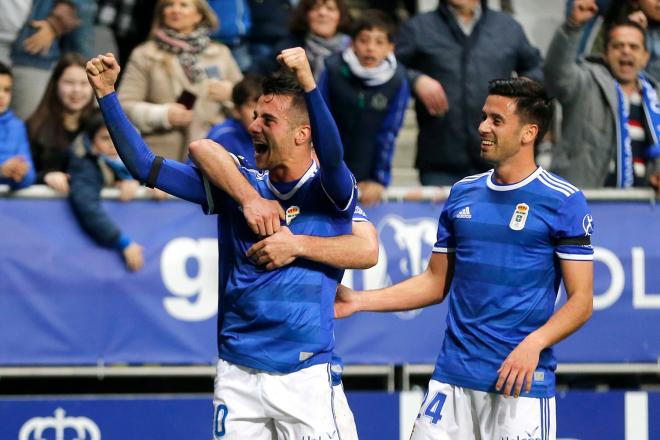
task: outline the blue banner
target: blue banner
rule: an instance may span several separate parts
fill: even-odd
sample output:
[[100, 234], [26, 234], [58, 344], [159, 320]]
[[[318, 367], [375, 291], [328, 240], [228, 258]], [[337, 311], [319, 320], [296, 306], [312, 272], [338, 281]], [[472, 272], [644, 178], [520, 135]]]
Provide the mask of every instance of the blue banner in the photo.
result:
[[[0, 332], [0, 365], [88, 365], [124, 363], [135, 364], [197, 364], [214, 362], [217, 306], [217, 257], [215, 217], [203, 216], [198, 206], [178, 201], [136, 201], [129, 203], [104, 201], [109, 212], [126, 233], [145, 247], [146, 268], [137, 273], [127, 272], [117, 251], [99, 248], [79, 228], [66, 201], [0, 198], [0, 320], [7, 331]], [[657, 362], [660, 352], [660, 270], [660, 242], [658, 210], [648, 203], [596, 202], [591, 203], [596, 230], [593, 240], [596, 248], [594, 316], [584, 328], [557, 346], [559, 362]], [[337, 350], [347, 363], [368, 364], [434, 363], [440, 348], [445, 326], [446, 303], [426, 309], [403, 313], [358, 315], [337, 323]], [[425, 269], [434, 241], [441, 204], [421, 202], [386, 202], [367, 211], [378, 231], [381, 244], [379, 263], [368, 271], [347, 271], [344, 282], [357, 288], [380, 288], [419, 273]]]
[[[24, 440], [113, 440], [117, 439], [208, 440], [212, 438], [212, 404], [210, 396], [128, 396], [71, 396], [0, 398], [0, 438]], [[660, 425], [656, 417], [651, 416], [660, 412], [660, 392], [609, 392], [574, 391], [557, 396], [557, 440], [591, 440], [610, 439], [633, 440], [660, 438]], [[359, 437], [363, 439], [407, 440], [422, 398], [420, 393], [348, 392], [347, 397], [354, 414]], [[541, 440], [540, 432], [536, 431], [517, 437], [521, 440]]]

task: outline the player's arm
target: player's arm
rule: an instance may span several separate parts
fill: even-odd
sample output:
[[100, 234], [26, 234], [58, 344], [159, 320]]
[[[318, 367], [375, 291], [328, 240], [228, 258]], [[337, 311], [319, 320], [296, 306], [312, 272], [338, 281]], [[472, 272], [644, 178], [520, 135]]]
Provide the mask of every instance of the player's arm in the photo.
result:
[[560, 265], [565, 288], [567, 293], [567, 302], [551, 316], [547, 323], [528, 335], [512, 352], [503, 363], [499, 371], [499, 377], [495, 388], [503, 391], [504, 395], [511, 395], [518, 397], [524, 384], [527, 394], [531, 391], [533, 376], [541, 352], [569, 336], [582, 326], [591, 317], [593, 305], [593, 261], [579, 261], [562, 259]]
[[338, 287], [335, 303], [335, 317], [340, 319], [361, 311], [389, 312], [411, 310], [442, 302], [447, 294], [453, 277], [455, 257], [453, 253], [432, 253], [427, 269], [422, 273], [396, 284], [383, 289], [364, 291], [354, 291], [342, 285]]
[[280, 229], [280, 219], [284, 219], [284, 212], [280, 204], [276, 201], [263, 199], [256, 190], [245, 178], [238, 168], [234, 157], [219, 144], [208, 139], [192, 142], [189, 149], [191, 158], [214, 185], [226, 193], [243, 208], [243, 213], [249, 226], [254, 233], [267, 237]]
[[366, 221], [354, 221], [351, 234], [332, 237], [324, 237], [292, 234], [287, 227], [282, 227], [279, 232], [253, 245], [247, 252], [247, 256], [260, 266], [264, 266], [268, 270], [273, 270], [291, 263], [297, 258], [304, 258], [341, 269], [367, 269], [375, 265], [378, 260], [378, 242], [376, 230], [372, 224]]
[[154, 156], [126, 116], [117, 98], [115, 91], [115, 85], [120, 69], [119, 65], [111, 53], [93, 58], [87, 63], [86, 68], [88, 79], [94, 90], [107, 127], [116, 148], [122, 160], [133, 176], [137, 179], [151, 187], [156, 187], [175, 196], [200, 204], [206, 203], [206, 195], [201, 177], [192, 166]]
[[321, 181], [324, 189], [332, 201], [340, 208], [346, 208], [350, 203], [353, 196], [355, 183], [352, 174], [343, 160], [343, 147], [337, 126], [317, 86], [304, 50], [299, 47], [283, 50], [278, 56], [278, 60], [295, 74], [305, 93], [305, 97], [312, 129], [312, 141], [319, 160]]

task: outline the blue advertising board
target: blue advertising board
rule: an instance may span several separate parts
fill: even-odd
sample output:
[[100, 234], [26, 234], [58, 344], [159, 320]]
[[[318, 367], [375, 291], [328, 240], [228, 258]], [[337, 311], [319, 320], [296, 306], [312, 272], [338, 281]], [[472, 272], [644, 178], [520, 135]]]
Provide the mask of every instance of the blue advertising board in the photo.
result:
[[[24, 440], [87, 440], [114, 439], [211, 440], [212, 418], [211, 396], [150, 396], [130, 395], [126, 396], [71, 396], [0, 398], [0, 438]], [[648, 416], [660, 412], [660, 392], [611, 392], [574, 391], [557, 396], [557, 440], [646, 440], [660, 438], [660, 427], [656, 417]], [[360, 439], [407, 440], [421, 400], [422, 394], [373, 392], [348, 392], [347, 397], [353, 411]], [[540, 435], [531, 434], [524, 440], [540, 440]]]
[[[137, 273], [127, 272], [117, 251], [99, 248], [79, 228], [66, 201], [0, 198], [0, 320], [7, 331], [0, 332], [0, 365], [90, 365], [124, 363], [135, 364], [210, 364], [214, 362], [217, 306], [217, 250], [215, 218], [203, 215], [198, 206], [178, 201], [136, 201], [129, 203], [103, 201], [110, 213], [126, 233], [145, 247], [146, 268]], [[650, 203], [598, 202], [591, 203], [595, 225], [595, 286], [594, 315], [584, 328], [557, 346], [559, 362], [581, 363], [608, 362], [657, 362], [660, 354], [660, 236], [656, 231], [660, 223], [659, 211]], [[365, 313], [337, 322], [337, 350], [347, 363], [374, 364], [435, 363], [445, 327], [446, 304], [421, 310], [386, 314]], [[379, 234], [381, 248], [378, 265], [366, 271], [347, 271], [343, 282], [360, 289], [379, 288], [424, 271], [429, 257], [442, 204], [423, 202], [385, 202], [367, 211]]]

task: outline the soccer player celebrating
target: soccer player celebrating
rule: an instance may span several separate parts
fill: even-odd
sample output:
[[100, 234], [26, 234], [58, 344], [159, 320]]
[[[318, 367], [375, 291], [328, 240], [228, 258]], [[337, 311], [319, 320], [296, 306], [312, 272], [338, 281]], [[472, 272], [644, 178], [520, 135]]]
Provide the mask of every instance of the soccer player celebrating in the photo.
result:
[[[346, 317], [358, 311], [386, 311], [409, 310], [441, 302], [449, 295], [449, 309], [444, 342], [411, 438], [415, 440], [520, 438], [525, 437], [556, 438], [554, 387], [556, 362], [551, 346], [576, 331], [591, 316], [593, 296], [593, 251], [589, 240], [593, 229], [592, 218], [583, 193], [571, 184], [537, 166], [534, 161], [534, 147], [546, 132], [552, 116], [551, 103], [541, 86], [528, 79], [491, 80], [479, 128], [482, 157], [494, 165], [494, 169], [486, 173], [467, 177], [455, 184], [440, 216], [436, 243], [428, 267], [424, 273], [387, 288], [374, 291], [355, 292], [341, 285], [335, 303], [336, 317]], [[568, 297], [566, 303], [553, 314], [557, 293], [562, 277]]]
[[[281, 212], [291, 233], [329, 237], [350, 234], [356, 198], [354, 179], [343, 161], [342, 145], [333, 120], [316, 86], [303, 49], [284, 50], [278, 59], [296, 75], [280, 75], [267, 80], [255, 111], [255, 119], [249, 129], [255, 145], [256, 164], [264, 173], [237, 167], [227, 168], [235, 172], [220, 175], [212, 172], [214, 186], [196, 167], [155, 157], [126, 118], [113, 90], [120, 68], [111, 54], [98, 56], [87, 63], [87, 72], [113, 140], [125, 164], [136, 178], [181, 198], [200, 204], [210, 213], [222, 213], [218, 218], [220, 260], [218, 345], [219, 353], [214, 398], [214, 437], [226, 439], [263, 439], [336, 438], [338, 433], [334, 417], [330, 365], [334, 345], [332, 305], [336, 288], [343, 271], [326, 264], [299, 258], [279, 270], [267, 271], [258, 263], [260, 254], [248, 256], [247, 252], [261, 237], [280, 230], [279, 217], [272, 215], [274, 203]], [[234, 159], [218, 145], [207, 140], [195, 142], [189, 147], [194, 158], [214, 149], [220, 164]], [[312, 138], [319, 161], [319, 168], [311, 158]]]

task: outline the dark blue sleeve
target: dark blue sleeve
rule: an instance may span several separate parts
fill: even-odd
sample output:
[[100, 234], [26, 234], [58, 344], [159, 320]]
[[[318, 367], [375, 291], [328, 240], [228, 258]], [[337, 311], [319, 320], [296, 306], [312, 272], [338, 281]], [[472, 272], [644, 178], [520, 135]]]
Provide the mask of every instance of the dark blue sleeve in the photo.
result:
[[[128, 119], [120, 105], [116, 94], [114, 92], [97, 100], [114, 144], [123, 162], [134, 177], [143, 183], [147, 181], [156, 157], [143, 141], [138, 132]], [[204, 204], [206, 200], [204, 185], [200, 174], [190, 165], [171, 160], [164, 159], [155, 182], [155, 187], [177, 197], [199, 204]]]
[[22, 156], [29, 164], [29, 170], [20, 182], [16, 182], [12, 180], [9, 184], [12, 189], [20, 189], [25, 188], [33, 184], [36, 179], [36, 174], [31, 155], [27, 131], [25, 125], [22, 121], [17, 121], [20, 122], [17, 126], [17, 136], [15, 140], [16, 142], [18, 155]]
[[384, 186], [388, 186], [391, 179], [391, 167], [397, 135], [403, 123], [405, 113], [410, 95], [410, 90], [408, 82], [404, 77], [398, 93], [389, 107], [386, 115], [376, 136], [376, 146], [375, 155], [371, 172], [371, 177]]
[[95, 170], [93, 163], [87, 159], [74, 156], [71, 160], [68, 170], [71, 177], [69, 199], [73, 211], [80, 225], [95, 242], [106, 247], [118, 247], [120, 236], [120, 230], [107, 214], [101, 203], [100, 194], [102, 183], [100, 171]]
[[329, 82], [328, 71], [326, 68], [322, 73], [317, 84], [317, 88], [325, 101], [327, 106], [330, 107], [329, 92]]
[[319, 90], [316, 88], [310, 92], [305, 94], [305, 98], [308, 109], [312, 131], [312, 138], [314, 147], [320, 163], [320, 172], [321, 182], [326, 193], [337, 207], [343, 210], [349, 206], [352, 200], [355, 188], [354, 178], [343, 159], [343, 145], [335, 122]]

